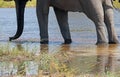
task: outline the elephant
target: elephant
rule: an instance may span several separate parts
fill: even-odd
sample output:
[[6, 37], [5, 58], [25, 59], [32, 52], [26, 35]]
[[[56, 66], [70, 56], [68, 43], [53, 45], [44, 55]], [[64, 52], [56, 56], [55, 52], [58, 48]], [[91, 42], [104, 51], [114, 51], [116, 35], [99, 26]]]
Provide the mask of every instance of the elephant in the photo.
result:
[[[25, 11], [25, 6], [26, 6], [26, 4], [28, 1], [31, 1], [31, 0], [14, 0], [16, 6], [16, 14], [17, 14], [17, 31], [16, 34], [13, 37], [9, 37], [9, 41], [11, 41], [17, 39], [18, 38], [22, 35], [23, 29], [24, 28], [24, 11]], [[69, 31], [68, 23], [65, 22], [65, 24], [66, 26], [65, 27], [63, 26], [63, 30], [62, 31], [65, 30], [64, 32], [62, 32], [63, 36], [65, 40], [64, 44], [70, 44], [73, 41], [71, 40], [70, 32]], [[45, 39], [43, 40], [43, 39], [41, 39], [41, 42], [40, 42], [41, 44], [47, 44], [48, 43], [48, 40], [47, 41]], [[43, 32], [40, 33], [41, 36], [41, 38], [44, 37], [44, 35], [46, 35], [46, 32], [45, 32], [46, 30], [45, 30], [44, 33]], [[41, 31], [43, 31], [41, 30]], [[48, 39], [46, 38], [46, 39]], [[43, 34], [42, 33], [43, 33]], [[66, 34], [66, 35], [65, 35]], [[48, 35], [47, 36], [48, 36]]]
[[[108, 44], [106, 43], [113, 44], [117, 44], [119, 43], [117, 35], [115, 31], [114, 24], [113, 9], [112, 0], [37, 0], [36, 5], [36, 12], [38, 20], [40, 32], [41, 41], [39, 42], [42, 44], [47, 44], [49, 43], [48, 28], [48, 20], [49, 8], [51, 5], [54, 9], [56, 16], [60, 29], [60, 30], [65, 41], [64, 43], [67, 44], [73, 43], [72, 42], [69, 28], [68, 19], [68, 13], [69, 11], [74, 12], [82, 12], [90, 19], [94, 22], [96, 28], [97, 40], [96, 44]], [[17, 31], [15, 35], [16, 36], [10, 37], [10, 40], [13, 40], [18, 38], [22, 34], [23, 28], [24, 14], [24, 10], [26, 3], [29, 0], [15, 0], [16, 6], [17, 15], [18, 27]], [[106, 29], [104, 28], [107, 28], [108, 36], [108, 40], [107, 38]]]

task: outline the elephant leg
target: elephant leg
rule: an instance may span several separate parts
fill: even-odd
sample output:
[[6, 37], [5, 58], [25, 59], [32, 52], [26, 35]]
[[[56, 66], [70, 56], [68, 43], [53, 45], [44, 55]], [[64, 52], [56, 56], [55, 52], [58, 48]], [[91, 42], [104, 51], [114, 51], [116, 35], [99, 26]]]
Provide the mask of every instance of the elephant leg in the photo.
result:
[[101, 0], [81, 0], [82, 3], [84, 7], [83, 8], [83, 9], [85, 13], [88, 17], [89, 18], [95, 23], [97, 34], [97, 43], [95, 44], [106, 44], [107, 43], [106, 32], [104, 24], [104, 14]]
[[97, 43], [95, 44], [107, 44], [106, 30], [105, 29], [104, 23], [103, 20], [104, 22], [103, 18], [100, 17], [102, 16], [98, 17], [98, 16], [94, 19], [91, 20], [95, 23], [97, 34]]
[[114, 19], [113, 15], [114, 17], [113, 13], [113, 9], [112, 4], [110, 0], [106, 0], [106, 1], [103, 6], [104, 8], [105, 15], [104, 16], [105, 20], [105, 24], [107, 28], [109, 41], [109, 44], [115, 44], [119, 43], [118, 38], [115, 31], [114, 26], [114, 21], [113, 17]]
[[23, 31], [24, 25], [24, 14], [25, 6], [28, 0], [15, 0], [16, 9], [17, 19], [17, 30], [16, 34], [12, 37], [9, 37], [9, 39], [10, 41], [16, 39], [20, 37]]
[[49, 7], [48, 0], [37, 0], [36, 10], [38, 21], [40, 33], [40, 43], [43, 44], [48, 44], [49, 40], [48, 33], [48, 19]]
[[54, 7], [54, 9], [56, 16], [60, 29], [61, 32], [64, 39], [64, 44], [70, 44], [72, 42], [69, 28], [68, 19], [68, 12]]

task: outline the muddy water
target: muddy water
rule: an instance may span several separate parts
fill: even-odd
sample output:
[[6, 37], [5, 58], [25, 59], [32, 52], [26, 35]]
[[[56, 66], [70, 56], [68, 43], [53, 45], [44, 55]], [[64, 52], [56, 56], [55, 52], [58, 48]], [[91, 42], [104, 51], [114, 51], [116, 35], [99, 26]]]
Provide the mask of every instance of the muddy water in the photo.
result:
[[[118, 74], [120, 73], [120, 56], [119, 58], [120, 52], [120, 45], [107, 45], [97, 46], [95, 45], [96, 41], [96, 37], [95, 26], [92, 21], [87, 18], [83, 13], [69, 13], [69, 21], [71, 34], [73, 41], [74, 42], [70, 45], [62, 45], [63, 41], [63, 39], [60, 33], [58, 24], [57, 23], [54, 13], [52, 9], [50, 10], [49, 21], [49, 30], [50, 44], [48, 45], [40, 45], [39, 40], [39, 30], [37, 20], [35, 13], [35, 8], [27, 8], [25, 14], [25, 24], [24, 31], [21, 37], [18, 39], [14, 41], [10, 42], [8, 41], [9, 37], [14, 35], [16, 31], [16, 21], [15, 10], [14, 8], [10, 9], [6, 8], [1, 8], [0, 11], [0, 44], [4, 45], [9, 44], [11, 48], [14, 47], [19, 48], [17, 49], [22, 49], [31, 51], [34, 50], [36, 55], [37, 55], [44, 51], [47, 51], [47, 53], [53, 53], [60, 52], [58, 57], [66, 59], [65, 61], [68, 61], [68, 66], [77, 70], [77, 74], [83, 73], [87, 74], [106, 73], [107, 71], [114, 72]], [[4, 62], [0, 62], [0, 76], [7, 75], [15, 75], [18, 73], [19, 69], [19, 65], [13, 62], [9, 61], [2, 61]], [[33, 61], [27, 61], [19, 63], [21, 64], [25, 64], [26, 69], [25, 72], [26, 75], [37, 75], [38, 73], [39, 64], [37, 62]], [[119, 38], [120, 36], [120, 13], [116, 11], [115, 12], [115, 27]], [[65, 58], [62, 56], [66, 55], [69, 57]]]

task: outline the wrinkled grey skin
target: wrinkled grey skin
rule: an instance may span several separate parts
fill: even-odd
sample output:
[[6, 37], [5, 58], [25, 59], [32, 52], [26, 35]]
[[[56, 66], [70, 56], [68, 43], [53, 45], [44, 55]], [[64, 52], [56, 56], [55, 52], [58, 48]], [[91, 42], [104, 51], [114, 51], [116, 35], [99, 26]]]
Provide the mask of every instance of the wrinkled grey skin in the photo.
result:
[[[44, 43], [48, 43], [48, 38], [49, 40], [48, 33], [48, 21], [49, 7], [52, 6], [53, 6], [58, 22], [58, 24], [59, 24], [62, 35], [65, 41], [68, 40], [68, 44], [69, 43], [73, 42], [69, 39], [71, 39], [69, 28], [68, 21], [68, 11], [79, 12], [84, 12], [87, 16], [89, 18], [93, 21], [96, 27], [97, 35], [97, 43], [95, 44], [102, 44], [110, 42], [108, 43], [111, 44], [116, 44], [120, 42], [118, 42], [118, 38], [117, 36], [114, 28], [113, 13], [113, 8], [111, 0], [37, 0], [37, 4], [36, 9], [37, 15], [39, 26], [41, 39], [41, 43], [46, 44]], [[104, 23], [107, 29], [108, 35], [108, 42], [107, 39], [106, 33], [104, 25]], [[18, 29], [18, 32], [20, 32], [20, 29]], [[22, 0], [20, 0], [24, 2], [26, 1]], [[17, 3], [18, 0], [16, 0]], [[18, 11], [20, 9], [19, 7]], [[23, 12], [22, 16], [24, 14]], [[14, 39], [9, 39], [12, 40]], [[14, 38], [13, 36], [12, 38]], [[16, 34], [17, 36], [17, 33]]]

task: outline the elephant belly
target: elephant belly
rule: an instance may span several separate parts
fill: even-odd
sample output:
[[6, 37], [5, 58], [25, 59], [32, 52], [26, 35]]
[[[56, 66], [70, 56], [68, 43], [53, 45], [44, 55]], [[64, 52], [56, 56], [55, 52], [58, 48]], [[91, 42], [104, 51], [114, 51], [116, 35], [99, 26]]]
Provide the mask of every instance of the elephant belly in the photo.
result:
[[82, 11], [82, 8], [81, 8], [79, 0], [51, 0], [51, 4], [54, 8], [55, 7], [68, 11], [74, 11], [72, 12], [78, 11]]

